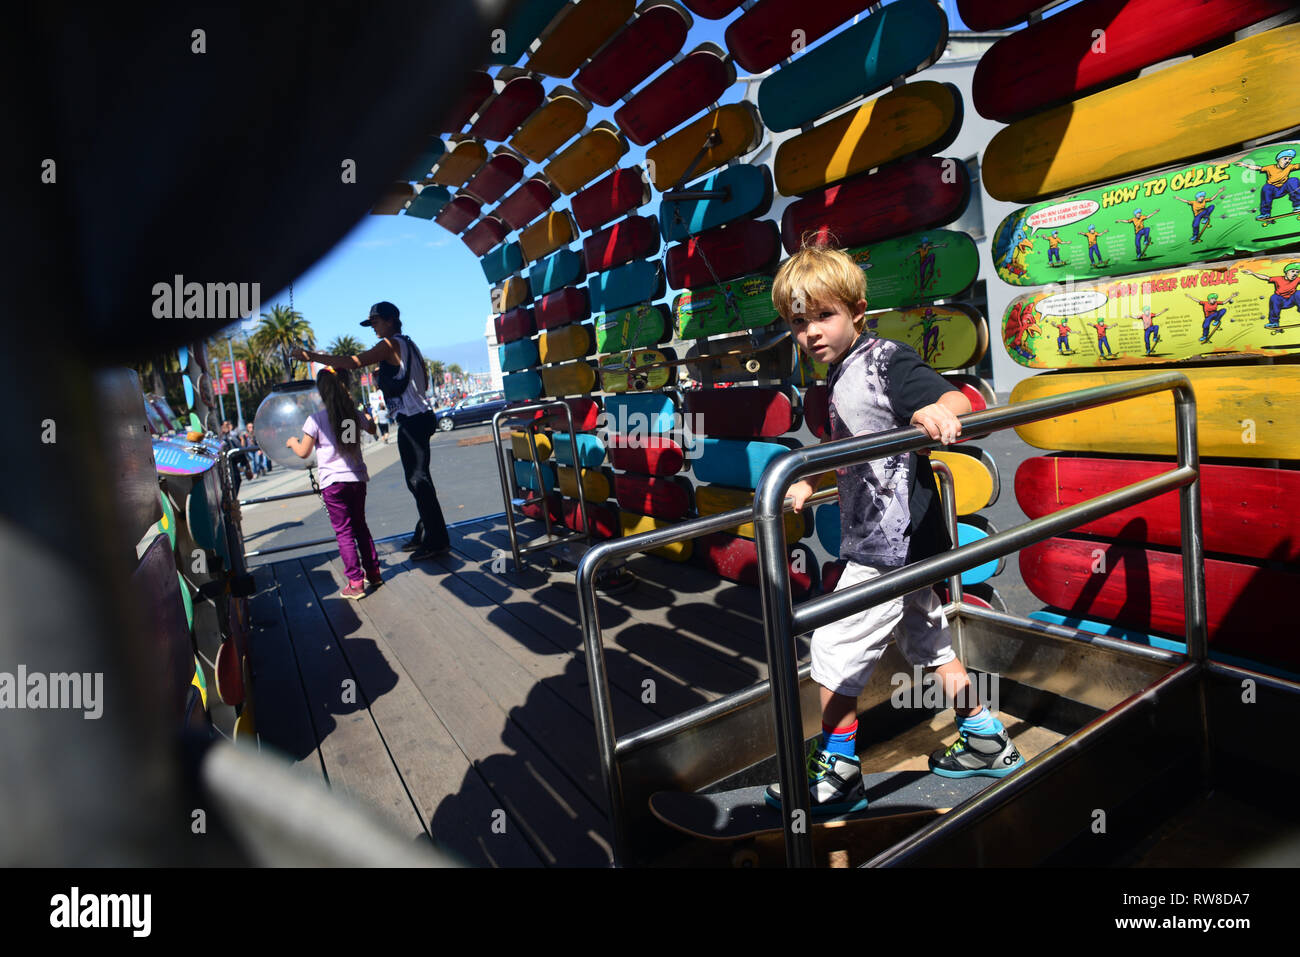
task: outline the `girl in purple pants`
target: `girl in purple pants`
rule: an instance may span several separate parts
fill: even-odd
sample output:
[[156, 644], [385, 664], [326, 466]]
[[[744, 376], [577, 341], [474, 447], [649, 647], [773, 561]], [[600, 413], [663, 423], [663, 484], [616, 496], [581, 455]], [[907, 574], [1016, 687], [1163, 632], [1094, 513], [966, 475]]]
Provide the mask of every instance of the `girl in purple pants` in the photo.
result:
[[305, 419], [302, 438], [289, 437], [285, 445], [304, 459], [316, 448], [320, 490], [338, 543], [348, 583], [340, 593], [342, 597], [355, 600], [364, 597], [366, 584], [376, 587], [383, 583], [376, 549], [365, 519], [366, 484], [369, 477], [361, 456], [360, 430], [364, 429], [373, 435], [376, 429], [369, 418], [358, 414], [348, 389], [347, 371], [326, 368], [319, 373], [316, 380], [324, 408]]

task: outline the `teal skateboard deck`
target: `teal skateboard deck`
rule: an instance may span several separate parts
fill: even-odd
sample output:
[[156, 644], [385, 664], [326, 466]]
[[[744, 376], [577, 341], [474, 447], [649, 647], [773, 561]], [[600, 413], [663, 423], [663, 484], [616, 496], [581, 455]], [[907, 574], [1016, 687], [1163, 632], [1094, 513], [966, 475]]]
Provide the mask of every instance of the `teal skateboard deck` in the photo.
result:
[[604, 354], [657, 345], [670, 337], [671, 327], [671, 317], [668, 307], [662, 304], [652, 305], [643, 303], [597, 316], [595, 325], [597, 352]]
[[659, 216], [660, 230], [665, 242], [681, 241], [715, 227], [746, 218], [759, 218], [769, 211], [773, 197], [773, 184], [769, 167], [741, 164], [718, 171], [686, 188], [692, 192], [725, 191], [725, 197], [707, 199], [677, 200], [668, 199], [661, 203]]
[[772, 442], [695, 437], [692, 444], [695, 456], [694, 477], [698, 482], [754, 490], [767, 466], [777, 457], [791, 451], [790, 447]]
[[445, 187], [433, 185], [426, 185], [411, 201], [403, 214], [427, 220], [433, 220], [451, 200], [451, 194]]
[[914, 305], [931, 300], [951, 297], [966, 289], [979, 275], [979, 255], [975, 243], [967, 234], [941, 229], [914, 234], [877, 244], [850, 248], [845, 251], [863, 270], [867, 280], [867, 300], [870, 309], [887, 309]]
[[517, 372], [539, 364], [538, 342], [533, 339], [522, 339], [511, 342], [499, 347], [500, 362], [502, 371], [506, 373]]
[[611, 431], [621, 435], [663, 434], [671, 431], [676, 425], [677, 404], [670, 395], [656, 392], [610, 395], [605, 400], [605, 413]]
[[[577, 454], [582, 468], [597, 468], [604, 462], [606, 453], [605, 445], [599, 437], [593, 434], [579, 433], [577, 437]], [[552, 439], [555, 459], [558, 464], [573, 467], [574, 461], [573, 442], [569, 433], [553, 433]]]
[[682, 339], [699, 338], [768, 326], [779, 319], [771, 297], [772, 277], [765, 275], [755, 275], [738, 279], [721, 285], [688, 290], [675, 297], [673, 307], [677, 336]]
[[592, 312], [610, 312], [639, 303], [650, 302], [661, 297], [666, 289], [661, 264], [656, 261], [637, 261], [594, 276], [589, 280], [588, 288]]
[[[543, 491], [537, 488], [536, 464], [522, 460], [514, 460], [514, 472], [516, 483], [519, 487], [535, 492]], [[557, 477], [554, 464], [548, 462], [540, 464], [543, 483], [547, 492], [554, 490], [557, 484]]]
[[532, 266], [529, 272], [529, 284], [534, 296], [539, 298], [566, 286], [581, 282], [586, 273], [586, 269], [582, 255], [570, 249], [562, 249]]
[[542, 393], [542, 381], [539, 373], [533, 368], [510, 375], [503, 376], [503, 389], [508, 402], [521, 402], [534, 400], [540, 397]]

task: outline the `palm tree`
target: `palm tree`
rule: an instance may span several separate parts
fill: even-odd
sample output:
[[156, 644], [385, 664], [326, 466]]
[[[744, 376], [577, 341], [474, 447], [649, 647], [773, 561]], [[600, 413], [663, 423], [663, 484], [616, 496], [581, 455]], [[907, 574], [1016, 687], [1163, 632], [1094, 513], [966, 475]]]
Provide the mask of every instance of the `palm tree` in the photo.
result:
[[330, 344], [325, 347], [325, 352], [332, 355], [345, 356], [357, 355], [366, 352], [366, 346], [353, 336], [349, 335], [342, 335], [335, 338]]
[[435, 390], [441, 388], [446, 370], [445, 364], [440, 360], [429, 360], [426, 362], [429, 375], [429, 380]]
[[459, 381], [464, 372], [458, 364], [453, 363], [445, 370], [452, 375], [453, 381]]
[[292, 350], [299, 347], [314, 348], [315, 342], [314, 333], [310, 325], [299, 312], [277, 304], [267, 313], [262, 313], [261, 322], [251, 338], [254, 347], [276, 354], [282, 363], [284, 371], [284, 381], [291, 379], [293, 374]]

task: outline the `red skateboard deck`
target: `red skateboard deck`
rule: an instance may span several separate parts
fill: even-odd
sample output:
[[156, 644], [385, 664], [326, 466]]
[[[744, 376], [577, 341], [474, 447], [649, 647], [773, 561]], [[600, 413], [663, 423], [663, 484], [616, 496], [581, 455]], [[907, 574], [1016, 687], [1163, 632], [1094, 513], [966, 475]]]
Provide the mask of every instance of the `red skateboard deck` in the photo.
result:
[[489, 216], [484, 218], [462, 235], [462, 239], [467, 247], [477, 256], [482, 257], [505, 240], [509, 232], [508, 227], [498, 219]]
[[[563, 501], [559, 493], [550, 493], [546, 498], [550, 521], [554, 524], [566, 524], [563, 508]], [[543, 521], [542, 502], [534, 493], [530, 492], [531, 497], [520, 506], [521, 513], [527, 517], [539, 521]]]
[[972, 411], [983, 411], [998, 404], [995, 392], [990, 384], [985, 380], [977, 376], [959, 373], [947, 373], [942, 376], [966, 396], [972, 405]]
[[1064, 0], [957, 0], [957, 8], [963, 22], [972, 30], [980, 31], [1005, 29], [1022, 22], [1031, 14], [1038, 10], [1047, 11]]
[[568, 78], [625, 24], [635, 8], [636, 0], [604, 0], [569, 5], [555, 20], [527, 62], [527, 70], [556, 78]]
[[[1291, 0], [1200, 0], [1190, 7], [1186, 0], [1094, 0], [1066, 10], [1001, 39], [979, 59], [974, 76], [971, 93], [976, 110], [986, 118], [1006, 122], [1121, 79], [1155, 63], [1193, 51], [1207, 43], [1291, 8]], [[1104, 41], [1095, 33], [1103, 29]]]
[[492, 141], [505, 141], [542, 103], [545, 98], [545, 91], [540, 81], [531, 76], [519, 75], [509, 80], [495, 98], [482, 109], [478, 120], [470, 127], [470, 134], [479, 138]]
[[639, 474], [626, 473], [616, 475], [614, 481], [616, 499], [621, 508], [640, 514], [671, 521], [682, 520], [691, 508], [690, 486], [685, 479], [666, 477], [657, 478]]
[[584, 516], [576, 500], [562, 499], [563, 524], [575, 532], [586, 532], [589, 519], [593, 536], [600, 539], [621, 537], [621, 528], [617, 512], [607, 504], [588, 504], [586, 516]]
[[958, 218], [965, 209], [970, 196], [970, 179], [965, 163], [950, 158], [922, 157], [890, 165], [876, 172], [850, 179], [821, 191], [812, 193], [787, 207], [782, 217], [782, 241], [787, 252], [792, 254], [799, 249], [805, 234], [812, 233], [822, 242], [831, 236], [841, 248], [871, 243], [920, 230], [944, 225]]
[[715, 103], [736, 80], [735, 68], [726, 58], [724, 51], [710, 43], [706, 43], [662, 73], [633, 96], [615, 114], [614, 120], [632, 142], [640, 146], [648, 146], [693, 116]]
[[[696, 540], [695, 551], [704, 565], [725, 579], [746, 585], [757, 586], [759, 582], [757, 546], [754, 541], [721, 533], [712, 533]], [[790, 580], [792, 595], [797, 598], [804, 598], [812, 591], [814, 580], [812, 573], [817, 567], [811, 552], [803, 544], [790, 548]]]
[[550, 329], [585, 320], [590, 317], [590, 307], [587, 290], [582, 287], [574, 287], [570, 286], [542, 297], [535, 306], [535, 316], [538, 329]]
[[[601, 411], [600, 403], [592, 398], [567, 398], [562, 400], [569, 406], [574, 432], [586, 432], [596, 429]], [[540, 411], [534, 414], [534, 420], [539, 421], [542, 426], [559, 430], [566, 430], [568, 426], [564, 414], [557, 410], [552, 412]]]
[[[1300, 536], [1296, 535], [1291, 506], [1300, 494], [1300, 470], [1202, 464], [1200, 477], [1205, 551], [1262, 560], [1300, 562]], [[1174, 463], [1121, 459], [1052, 456], [1027, 458], [1018, 468], [1015, 480], [1017, 502], [1031, 520], [1124, 486], [1174, 469]], [[1179, 492], [1171, 492], [1078, 527], [1077, 532], [1159, 546], [1181, 547]]]
[[650, 7], [621, 31], [577, 73], [573, 83], [578, 91], [594, 103], [609, 108], [681, 51], [690, 28], [689, 18], [674, 6], [665, 4]]
[[[1020, 552], [1021, 573], [1026, 585], [1041, 601], [1084, 618], [1112, 621], [1142, 630], [1184, 635], [1182, 556], [1176, 552], [1157, 551], [1136, 546], [1076, 539], [1054, 538], [1027, 547]], [[1296, 643], [1293, 613], [1283, 599], [1300, 588], [1300, 575], [1263, 567], [1206, 558], [1205, 567], [1208, 630], [1211, 643], [1217, 649], [1293, 663], [1300, 662], [1300, 646]]]
[[690, 417], [691, 430], [694, 434], [730, 438], [762, 438], [779, 436], [798, 428], [789, 395], [782, 390], [774, 388], [732, 388], [691, 391], [684, 393], [683, 412]]
[[803, 419], [814, 436], [823, 440], [829, 433], [829, 387], [823, 384], [817, 384], [808, 387], [803, 394]]
[[451, 232], [457, 234], [461, 233], [479, 216], [481, 204], [471, 197], [460, 195], [447, 204], [435, 219], [436, 223]]
[[575, 195], [571, 203], [571, 209], [578, 224], [582, 230], [591, 231], [645, 204], [651, 197], [651, 187], [639, 165], [627, 168], [620, 168]]
[[244, 703], [245, 693], [242, 672], [242, 662], [233, 639], [227, 638], [221, 642], [217, 652], [215, 664], [216, 690], [222, 702], [232, 707], [236, 707]]
[[536, 332], [536, 327], [533, 307], [521, 306], [495, 318], [494, 325], [498, 343], [502, 345], [531, 336]]
[[595, 233], [583, 241], [583, 252], [588, 272], [602, 272], [636, 260], [650, 257], [658, 253], [660, 245], [658, 222], [652, 217], [632, 216]]
[[779, 259], [781, 247], [779, 227], [773, 221], [744, 220], [707, 231], [669, 248], [666, 257], [668, 286], [677, 289], [706, 286], [728, 281], [747, 274], [767, 271]]
[[683, 450], [677, 442], [664, 437], [624, 436], [611, 433], [606, 443], [607, 454], [613, 467], [620, 470], [658, 476], [672, 475], [682, 471], [685, 459]]
[[766, 0], [747, 11], [729, 25], [725, 35], [726, 46], [738, 64], [751, 74], [761, 74], [792, 56], [792, 38], [797, 34], [805, 46], [811, 44], [872, 5], [875, 0], [821, 0], [813, 5], [803, 0]]
[[457, 133], [469, 122], [488, 98], [493, 95], [495, 88], [492, 77], [484, 71], [474, 71], [468, 77], [464, 90], [448, 112], [439, 132], [446, 133]]
[[556, 197], [550, 185], [538, 177], [533, 177], [525, 182], [508, 197], [494, 210], [494, 214], [514, 230], [522, 229], [551, 207]]
[[495, 203], [521, 180], [525, 167], [524, 161], [508, 152], [497, 152], [485, 165], [463, 188], [461, 192], [479, 200], [484, 205]]

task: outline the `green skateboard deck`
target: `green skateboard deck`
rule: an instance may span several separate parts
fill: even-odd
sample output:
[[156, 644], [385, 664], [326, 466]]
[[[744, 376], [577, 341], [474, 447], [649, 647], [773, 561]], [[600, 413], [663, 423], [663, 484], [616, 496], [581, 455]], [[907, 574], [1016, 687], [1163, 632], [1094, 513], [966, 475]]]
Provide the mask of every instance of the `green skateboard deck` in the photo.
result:
[[[941, 372], [956, 370], [978, 363], [988, 351], [988, 325], [975, 308], [963, 303], [943, 306], [926, 306], [866, 314], [867, 329], [877, 337], [902, 342], [910, 346], [933, 368]], [[803, 383], [826, 380], [827, 364], [814, 361], [800, 350], [799, 357], [799, 377]]]
[[1062, 294], [1052, 287], [1015, 298], [1003, 319], [1003, 340], [1010, 356], [1021, 365], [1041, 369], [1069, 369], [1162, 364], [1219, 355], [1283, 356], [1300, 353], [1300, 300], [1295, 293], [1300, 281], [1300, 255], [1242, 260], [1139, 275], [1104, 283], [1077, 286]]
[[931, 230], [872, 245], [850, 248], [845, 251], [863, 270], [867, 280], [867, 299], [871, 309], [897, 308], [955, 295], [968, 287], [979, 274], [979, 255], [975, 243], [967, 234], [948, 230]]
[[1300, 236], [1300, 220], [1279, 227], [1277, 220], [1300, 210], [1300, 168], [1293, 159], [1298, 143], [1278, 143], [1214, 160], [1175, 167], [1064, 196], [1016, 210], [1002, 221], [994, 235], [992, 253], [999, 277], [1009, 284], [1024, 286], [1089, 279], [1253, 253], [1296, 243]]
[[662, 304], [654, 305], [641, 304], [603, 314], [596, 318], [596, 335], [597, 351], [601, 354], [656, 345], [669, 338], [671, 318], [668, 307]]
[[[609, 355], [602, 358], [600, 378], [603, 392], [620, 393], [661, 389], [668, 384], [670, 376], [670, 364], [676, 360], [676, 353], [670, 349], [661, 350], [647, 349]], [[642, 366], [651, 367], [641, 372]], [[612, 367], [611, 371], [606, 371], [606, 367]]]
[[767, 326], [779, 319], [771, 298], [772, 277], [765, 275], [753, 275], [716, 286], [684, 291], [674, 298], [673, 307], [677, 338], [699, 338]]

